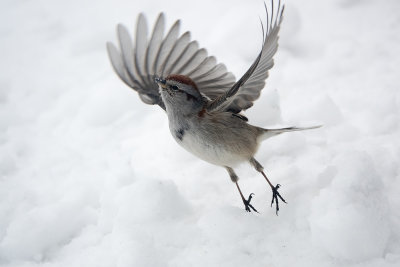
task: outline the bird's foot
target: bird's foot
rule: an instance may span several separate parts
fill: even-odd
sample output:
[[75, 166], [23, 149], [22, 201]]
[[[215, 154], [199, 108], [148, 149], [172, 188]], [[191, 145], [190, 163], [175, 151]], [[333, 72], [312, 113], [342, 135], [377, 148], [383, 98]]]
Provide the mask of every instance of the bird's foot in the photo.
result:
[[278, 215], [279, 207], [278, 198], [282, 200], [285, 203], [287, 203], [283, 198], [278, 191], [279, 187], [280, 189], [280, 184], [278, 184], [274, 187], [272, 187], [272, 191], [273, 195], [272, 194], [271, 208], [275, 200], [276, 206], [276, 215]]
[[250, 204], [252, 197], [254, 194], [255, 193], [251, 193], [246, 201], [243, 197], [243, 202], [245, 206], [245, 210], [248, 212], [252, 212], [250, 211], [252, 210], [258, 213], [258, 211]]

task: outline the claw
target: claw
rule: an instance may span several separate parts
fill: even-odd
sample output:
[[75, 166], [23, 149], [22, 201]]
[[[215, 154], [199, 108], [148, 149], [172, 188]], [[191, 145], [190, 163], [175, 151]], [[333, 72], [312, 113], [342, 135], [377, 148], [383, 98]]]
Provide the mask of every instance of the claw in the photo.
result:
[[271, 206], [271, 208], [275, 200], [276, 202], [276, 215], [278, 215], [279, 207], [279, 203], [278, 198], [280, 199], [285, 203], [287, 203], [283, 198], [278, 191], [279, 187], [282, 185], [278, 184], [276, 186], [272, 188], [273, 193], [272, 197]]
[[246, 201], [244, 198], [243, 201], [245, 206], [245, 210], [248, 212], [252, 212], [250, 211], [252, 210], [256, 212], [259, 213], [250, 203], [251, 200], [254, 194], [255, 193], [251, 193]]

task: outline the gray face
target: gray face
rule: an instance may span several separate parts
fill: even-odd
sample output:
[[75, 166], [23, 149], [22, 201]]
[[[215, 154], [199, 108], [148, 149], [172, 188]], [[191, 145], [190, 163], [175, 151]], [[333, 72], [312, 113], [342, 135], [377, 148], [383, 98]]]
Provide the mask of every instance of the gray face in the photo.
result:
[[198, 90], [192, 86], [187, 84], [181, 83], [177, 81], [173, 80], [169, 80], [155, 79], [159, 86], [161, 96], [168, 110], [178, 111], [186, 115], [193, 113], [198, 113], [203, 107], [204, 101], [202, 96]]

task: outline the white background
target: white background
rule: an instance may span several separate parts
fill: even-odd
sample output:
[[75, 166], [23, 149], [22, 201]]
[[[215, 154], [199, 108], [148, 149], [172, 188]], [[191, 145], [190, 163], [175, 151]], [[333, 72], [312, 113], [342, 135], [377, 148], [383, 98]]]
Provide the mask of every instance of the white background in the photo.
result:
[[9, 266], [285, 266], [400, 266], [400, 145], [400, 98], [399, 87], [400, 43], [400, 2], [395, 0], [317, 0], [287, 1], [279, 48], [267, 85], [254, 107], [246, 113], [251, 123], [263, 127], [322, 124], [324, 128], [298, 133], [288, 133], [264, 142], [256, 157], [264, 165], [271, 181], [282, 184], [281, 192], [289, 204], [283, 205], [278, 218], [269, 206], [271, 192], [263, 178], [247, 164], [238, 169], [242, 190], [247, 194], [254, 192], [253, 204], [262, 214], [246, 214], [236, 189], [224, 169], [202, 162], [179, 147], [170, 135], [165, 114], [159, 107], [146, 105], [113, 74], [105, 49], [106, 41], [116, 41], [115, 25], [121, 22], [133, 29], [137, 14], [144, 11], [151, 25], [160, 11], [166, 11], [168, 26], [177, 18], [182, 18], [182, 30], [190, 30], [196, 40], [238, 77], [249, 67], [259, 51], [262, 36], [259, 21], [265, 15], [262, 1], [132, 1], [97, 1], [1, 0], [0, 9], [0, 266]]

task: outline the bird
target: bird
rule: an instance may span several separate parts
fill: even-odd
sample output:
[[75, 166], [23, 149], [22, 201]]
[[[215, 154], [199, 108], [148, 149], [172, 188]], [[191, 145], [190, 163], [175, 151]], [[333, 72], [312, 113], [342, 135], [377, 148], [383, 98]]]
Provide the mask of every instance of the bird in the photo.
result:
[[253, 192], [246, 199], [238, 183], [239, 178], [234, 170], [239, 164], [247, 162], [264, 177], [272, 191], [271, 208], [274, 203], [277, 216], [279, 209], [279, 200], [287, 203], [278, 190], [281, 184], [273, 185], [265, 173], [264, 168], [254, 157], [262, 141], [285, 132], [298, 131], [317, 128], [321, 126], [303, 127], [288, 127], [276, 129], [268, 129], [251, 125], [243, 112], [253, 106], [253, 102], [258, 99], [274, 62], [273, 58], [277, 51], [279, 34], [285, 6], [278, 0], [278, 7], [274, 6], [274, 0], [271, 0], [269, 7], [264, 3], [266, 18], [265, 23], [261, 22], [263, 37], [262, 46], [255, 60], [240, 79], [236, 81], [235, 76], [221, 63], [217, 63], [215, 56], [209, 56], [205, 48], [200, 48], [197, 41], [191, 41], [190, 31], [179, 34], [180, 20], [176, 21], [164, 36], [165, 18], [164, 12], [158, 15], [152, 33], [148, 36], [147, 20], [142, 12], [137, 17], [135, 41], [133, 42], [126, 27], [118, 23], [117, 32], [119, 50], [112, 42], [107, 42], [108, 55], [115, 72], [124, 83], [137, 92], [140, 98], [144, 103], [161, 107], [167, 115], [170, 132], [178, 144], [197, 157], [212, 164], [225, 168], [231, 180], [235, 184], [247, 212], [259, 212], [251, 203]]

